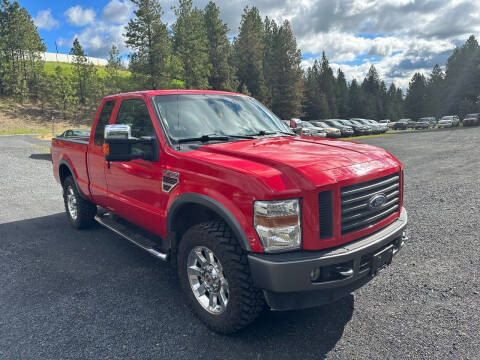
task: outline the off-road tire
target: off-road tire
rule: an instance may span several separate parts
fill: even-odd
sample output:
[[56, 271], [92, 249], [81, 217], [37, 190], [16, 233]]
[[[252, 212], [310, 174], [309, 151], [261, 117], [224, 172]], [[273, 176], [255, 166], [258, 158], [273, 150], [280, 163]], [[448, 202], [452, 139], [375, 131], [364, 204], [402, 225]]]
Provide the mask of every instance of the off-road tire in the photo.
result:
[[[94, 218], [97, 213], [97, 206], [85, 199], [80, 195], [76, 185], [72, 177], [68, 176], [63, 183], [63, 195], [66, 213], [69, 220], [72, 226], [77, 229], [82, 229], [91, 226], [95, 223]], [[69, 210], [68, 205], [67, 195], [70, 188], [72, 189], [76, 199], [77, 213], [76, 219], [72, 217]]]
[[[177, 270], [181, 287], [186, 297], [188, 305], [201, 321], [214, 331], [225, 334], [236, 332], [246, 327], [256, 319], [265, 307], [263, 292], [254, 286], [250, 271], [246, 252], [242, 249], [228, 225], [222, 221], [214, 220], [190, 227], [185, 233], [180, 242], [177, 255]], [[224, 273], [229, 285], [229, 300], [224, 312], [220, 314], [213, 314], [204, 309], [195, 296], [191, 288], [187, 273], [187, 259], [191, 249], [198, 246], [204, 246], [212, 250], [222, 265]]]

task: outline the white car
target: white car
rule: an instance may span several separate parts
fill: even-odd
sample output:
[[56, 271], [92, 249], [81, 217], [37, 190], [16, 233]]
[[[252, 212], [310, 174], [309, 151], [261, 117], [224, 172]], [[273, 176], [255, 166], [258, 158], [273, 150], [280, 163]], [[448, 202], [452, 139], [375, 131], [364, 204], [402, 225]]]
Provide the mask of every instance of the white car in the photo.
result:
[[453, 121], [450, 119], [441, 119], [437, 124], [438, 128], [448, 128], [453, 127]]
[[456, 127], [459, 126], [460, 121], [458, 116], [456, 115], [450, 115], [448, 116], [444, 116], [439, 120], [439, 124], [441, 120], [450, 120], [452, 123], [452, 127]]
[[320, 137], [327, 137], [327, 135], [325, 131], [321, 128], [317, 127], [310, 123], [306, 121], [301, 121], [303, 122], [297, 123], [297, 127], [303, 128], [301, 134], [305, 136]]

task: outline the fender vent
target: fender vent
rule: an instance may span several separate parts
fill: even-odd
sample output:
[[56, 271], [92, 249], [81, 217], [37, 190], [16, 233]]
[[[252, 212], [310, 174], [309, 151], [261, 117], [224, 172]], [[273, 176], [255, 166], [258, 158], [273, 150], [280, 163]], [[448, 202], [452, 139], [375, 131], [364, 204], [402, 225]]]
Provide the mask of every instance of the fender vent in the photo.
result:
[[163, 170], [162, 185], [162, 190], [167, 193], [168, 193], [178, 184], [179, 180], [179, 174], [180, 173], [167, 170]]
[[319, 213], [320, 235], [321, 239], [331, 238], [333, 235], [333, 227], [332, 204], [332, 191], [326, 191], [319, 193]]

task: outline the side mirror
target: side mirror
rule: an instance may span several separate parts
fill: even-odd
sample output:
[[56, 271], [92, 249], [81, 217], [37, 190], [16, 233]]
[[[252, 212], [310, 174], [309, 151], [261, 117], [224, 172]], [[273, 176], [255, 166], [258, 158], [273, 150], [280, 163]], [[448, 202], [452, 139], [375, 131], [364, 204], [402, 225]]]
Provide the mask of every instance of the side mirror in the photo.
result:
[[155, 138], [133, 138], [131, 135], [131, 128], [129, 125], [117, 124], [112, 125], [106, 125], [105, 130], [105, 139], [103, 147], [105, 159], [110, 162], [124, 162], [136, 159], [142, 159], [152, 161], [155, 159], [155, 146], [156, 142]]

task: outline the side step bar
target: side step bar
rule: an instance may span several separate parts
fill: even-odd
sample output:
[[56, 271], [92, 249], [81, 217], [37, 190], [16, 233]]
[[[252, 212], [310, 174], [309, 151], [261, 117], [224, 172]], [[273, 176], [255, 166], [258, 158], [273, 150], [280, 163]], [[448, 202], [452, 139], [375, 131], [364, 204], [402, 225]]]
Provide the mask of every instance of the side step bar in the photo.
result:
[[157, 248], [157, 244], [152, 240], [128, 228], [129, 227], [110, 218], [109, 214], [106, 213], [102, 215], [96, 215], [95, 220], [101, 225], [105, 227], [126, 239], [132, 243], [153, 255], [163, 261], [168, 261], [170, 256]]

